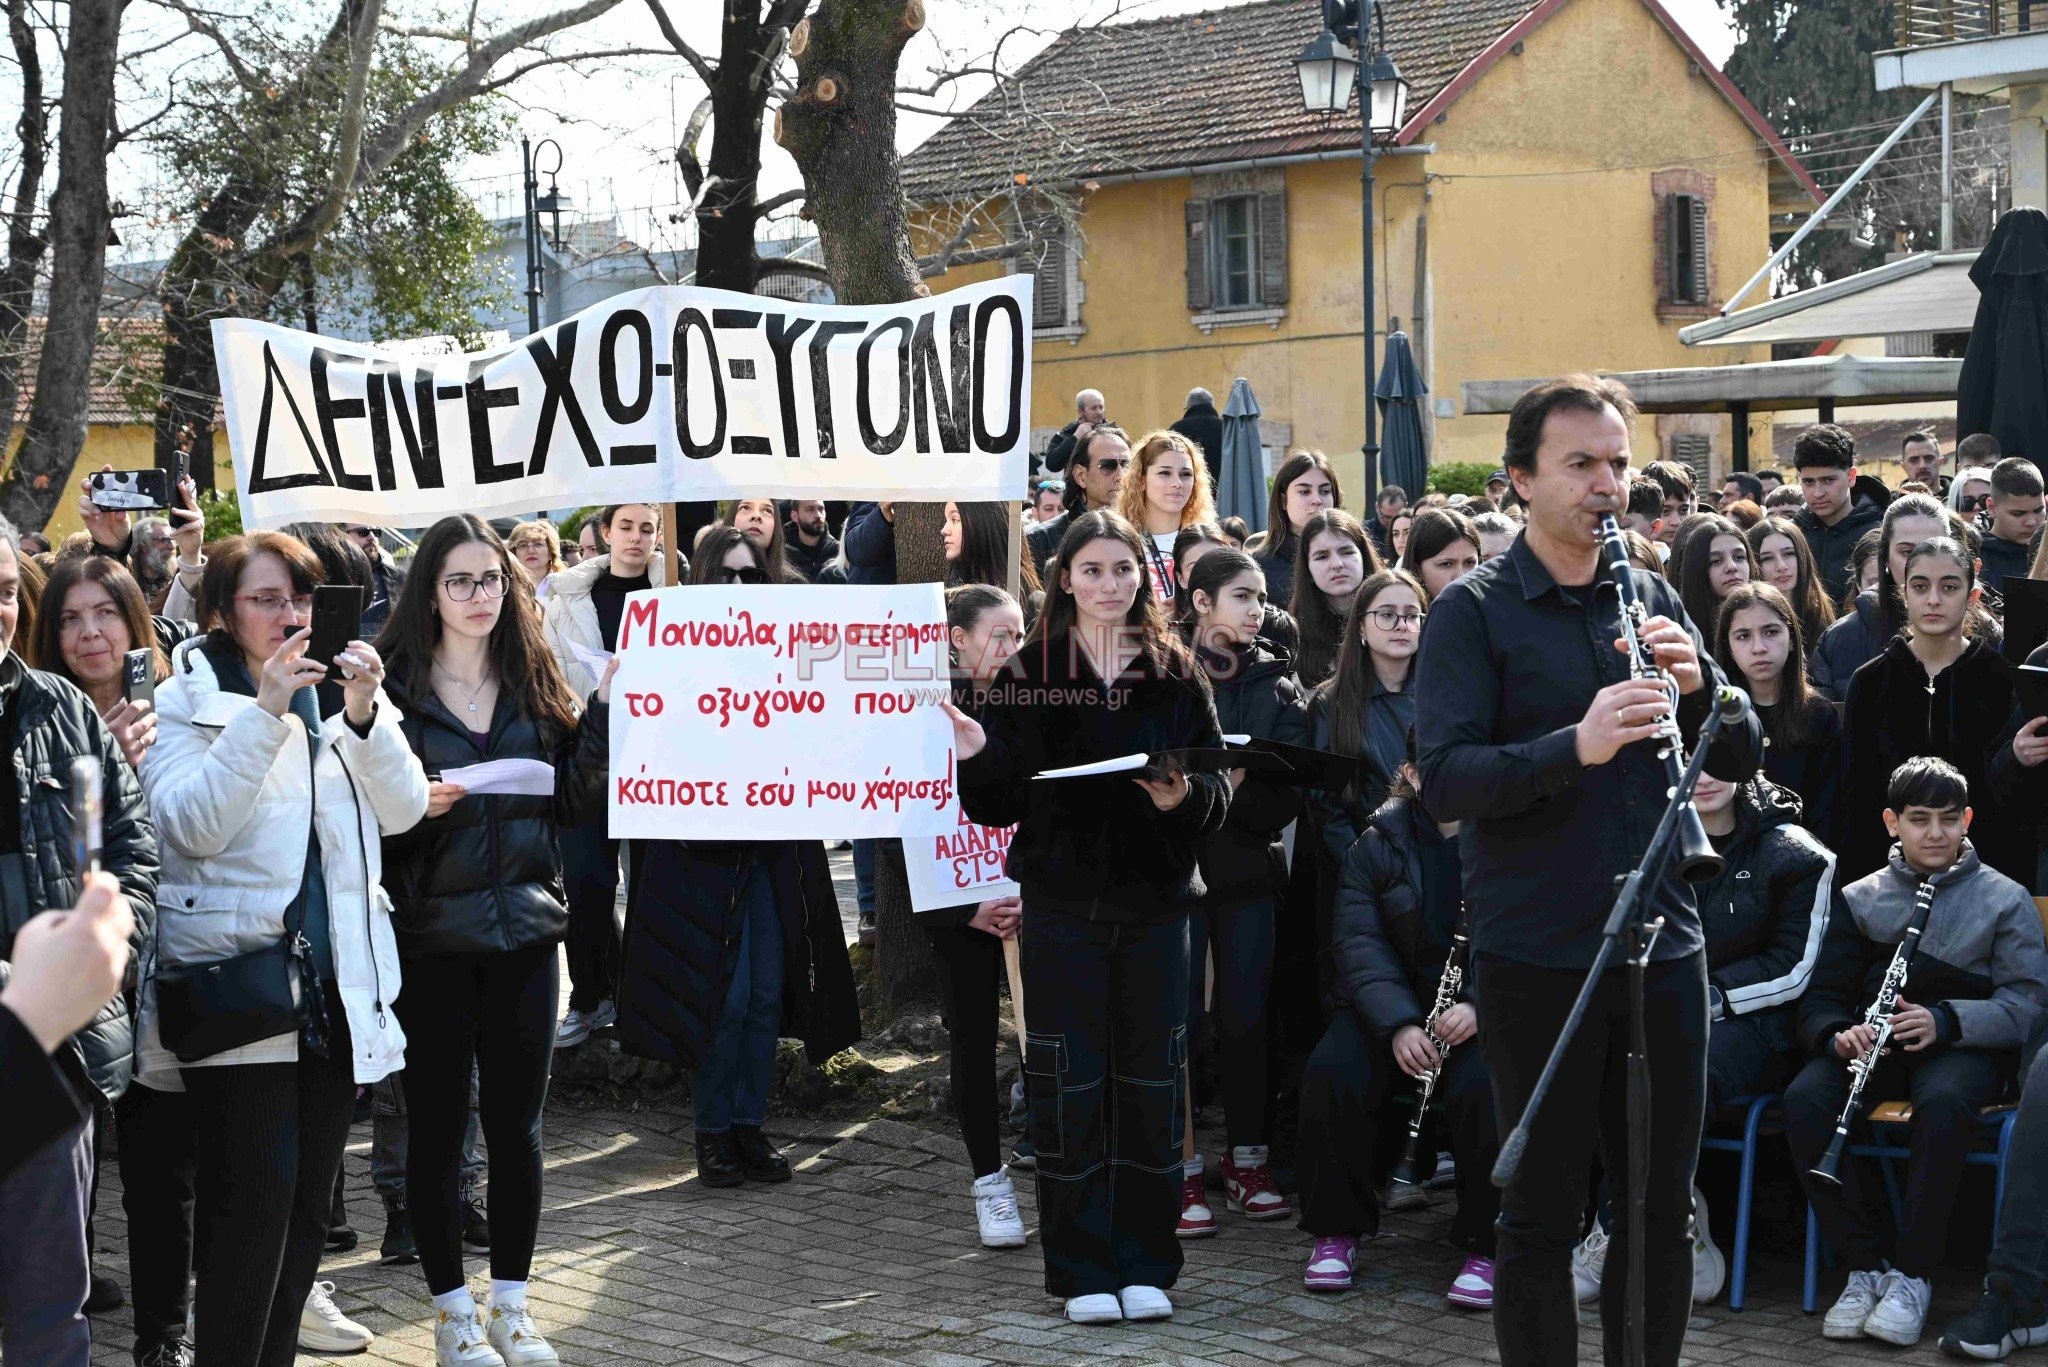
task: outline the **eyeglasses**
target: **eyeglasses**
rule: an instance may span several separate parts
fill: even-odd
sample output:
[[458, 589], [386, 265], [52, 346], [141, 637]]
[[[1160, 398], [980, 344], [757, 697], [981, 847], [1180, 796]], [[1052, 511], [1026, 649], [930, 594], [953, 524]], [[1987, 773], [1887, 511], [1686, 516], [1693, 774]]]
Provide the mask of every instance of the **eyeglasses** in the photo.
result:
[[1106, 458], [1096, 462], [1095, 467], [1100, 473], [1111, 473], [1126, 469], [1131, 462], [1128, 458], [1121, 460]]
[[721, 567], [715, 571], [718, 582], [727, 585], [736, 584], [758, 585], [766, 582], [767, 576], [761, 569], [751, 566], [740, 568]]
[[1989, 504], [1990, 498], [1988, 494], [1965, 494], [1958, 497], [1958, 510], [1966, 513], [1979, 511]]
[[472, 600], [480, 587], [487, 598], [499, 598], [504, 596], [509, 587], [509, 578], [501, 572], [491, 571], [480, 578], [468, 575], [454, 575], [443, 579], [440, 584], [453, 602], [466, 602]]
[[1397, 627], [1417, 627], [1424, 621], [1427, 614], [1418, 609], [1377, 608], [1372, 610], [1367, 614], [1374, 624], [1385, 630], [1391, 630]]
[[236, 601], [245, 603], [260, 613], [273, 616], [279, 615], [288, 606], [297, 614], [304, 615], [310, 612], [313, 600], [311, 594], [295, 595], [288, 598], [275, 593], [235, 594]]

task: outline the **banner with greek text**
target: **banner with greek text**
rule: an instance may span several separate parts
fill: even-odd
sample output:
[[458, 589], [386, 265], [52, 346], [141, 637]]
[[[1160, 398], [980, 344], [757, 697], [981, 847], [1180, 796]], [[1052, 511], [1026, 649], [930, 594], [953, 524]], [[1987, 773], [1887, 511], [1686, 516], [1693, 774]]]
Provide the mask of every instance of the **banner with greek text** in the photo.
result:
[[926, 912], [974, 904], [997, 897], [1019, 895], [1019, 885], [1006, 877], [1006, 855], [1015, 827], [990, 827], [974, 824], [959, 809], [956, 802], [951, 810], [957, 824], [935, 834], [906, 837], [901, 841], [913, 912]]
[[950, 831], [957, 821], [952, 724], [939, 705], [950, 693], [943, 593], [936, 583], [898, 586], [684, 586], [630, 594], [618, 635], [619, 670], [612, 685], [609, 835], [616, 839], [758, 840], [893, 837]]
[[473, 354], [431, 355], [355, 343], [244, 319], [213, 323], [228, 438], [245, 525], [255, 530], [307, 519], [418, 527], [450, 514], [511, 515], [572, 506], [753, 497], [957, 501], [1023, 499], [1028, 463], [1031, 276], [1014, 275], [899, 305], [840, 307], [681, 286], [648, 288], [619, 295], [521, 340]]

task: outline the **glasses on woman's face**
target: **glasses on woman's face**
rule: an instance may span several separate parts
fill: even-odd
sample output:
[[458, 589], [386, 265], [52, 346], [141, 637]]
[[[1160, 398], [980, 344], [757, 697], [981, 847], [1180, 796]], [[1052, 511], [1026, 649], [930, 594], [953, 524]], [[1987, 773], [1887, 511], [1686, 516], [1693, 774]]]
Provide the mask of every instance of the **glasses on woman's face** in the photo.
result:
[[1392, 630], [1398, 627], [1417, 628], [1424, 620], [1426, 615], [1422, 610], [1415, 608], [1400, 609], [1388, 607], [1372, 609], [1368, 614], [1371, 621], [1383, 630]]
[[480, 577], [465, 574], [450, 576], [441, 581], [442, 588], [453, 602], [467, 602], [473, 600], [480, 587], [487, 598], [499, 598], [505, 595], [509, 587], [509, 578], [501, 572], [491, 571]]
[[735, 584], [758, 585], [766, 582], [766, 574], [759, 567], [749, 566], [740, 568], [722, 567], [717, 570], [718, 582], [728, 585]]
[[280, 615], [288, 606], [301, 617], [311, 612], [312, 598], [310, 594], [286, 596], [271, 592], [260, 592], [252, 594], [236, 594], [236, 601], [244, 603], [261, 614], [272, 616]]
[[1990, 498], [1989, 494], [1963, 494], [1958, 497], [1958, 509], [1964, 513], [1973, 513], [1981, 510], [1988, 505]]

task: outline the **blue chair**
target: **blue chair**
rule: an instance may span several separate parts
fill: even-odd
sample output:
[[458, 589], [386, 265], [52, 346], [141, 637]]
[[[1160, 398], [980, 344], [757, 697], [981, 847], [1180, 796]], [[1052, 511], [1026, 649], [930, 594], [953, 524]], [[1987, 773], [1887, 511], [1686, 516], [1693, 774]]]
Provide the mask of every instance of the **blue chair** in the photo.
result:
[[1730, 1099], [1724, 1106], [1728, 1111], [1740, 1110], [1743, 1115], [1740, 1136], [1708, 1135], [1702, 1139], [1702, 1149], [1738, 1154], [1740, 1159], [1736, 1228], [1729, 1288], [1729, 1309], [1740, 1312], [1744, 1307], [1755, 1168], [1758, 1140], [1768, 1124], [1771, 1135], [1781, 1132], [1780, 1095], [1760, 1095]]
[[[1867, 1120], [1879, 1142], [1853, 1143], [1847, 1147], [1850, 1156], [1878, 1159], [1896, 1221], [1904, 1208], [1895, 1165], [1910, 1156], [1901, 1129], [1913, 1119], [1911, 1102], [1893, 1101], [1877, 1105]], [[1999, 1217], [2002, 1212], [2012, 1131], [2017, 1117], [2016, 1107], [2009, 1102], [1985, 1108], [1980, 1117], [1989, 1146], [1968, 1153], [1965, 1162], [1994, 1169], [1993, 1237], [1995, 1242]], [[1802, 1311], [1811, 1315], [1817, 1308], [1818, 1266], [1823, 1246], [1811, 1204], [1807, 1207], [1802, 1299]]]

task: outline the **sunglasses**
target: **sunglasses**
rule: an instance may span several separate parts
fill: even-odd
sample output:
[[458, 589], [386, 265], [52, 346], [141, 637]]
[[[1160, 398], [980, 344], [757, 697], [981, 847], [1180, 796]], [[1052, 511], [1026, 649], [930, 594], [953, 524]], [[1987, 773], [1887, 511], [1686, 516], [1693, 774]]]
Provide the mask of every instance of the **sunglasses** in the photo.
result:
[[1990, 495], [1986, 494], [1975, 495], [1965, 494], [1958, 497], [1958, 507], [1961, 512], [1976, 512], [1987, 506], [1990, 500]]
[[758, 585], [767, 582], [767, 576], [760, 568], [750, 566], [742, 568], [721, 567], [716, 572], [718, 582], [727, 585], [735, 584]]

